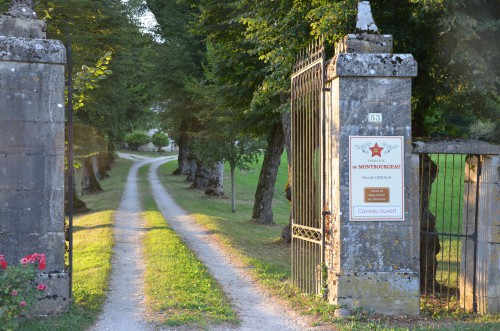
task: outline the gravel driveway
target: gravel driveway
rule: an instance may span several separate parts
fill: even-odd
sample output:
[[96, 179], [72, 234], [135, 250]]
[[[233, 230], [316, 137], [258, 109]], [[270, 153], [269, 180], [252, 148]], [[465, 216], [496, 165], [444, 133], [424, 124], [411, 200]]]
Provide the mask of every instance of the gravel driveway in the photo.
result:
[[[187, 213], [177, 206], [158, 179], [157, 172], [159, 166], [177, 157], [150, 158], [140, 157], [127, 154], [120, 154], [121, 157], [135, 160], [128, 177], [121, 205], [115, 216], [115, 242], [110, 289], [104, 309], [97, 323], [91, 330], [95, 331], [112, 330], [158, 330], [154, 326], [146, 322], [147, 311], [142, 300], [144, 291], [142, 278], [145, 267], [141, 264], [142, 249], [141, 239], [144, 228], [143, 222], [140, 218], [141, 212], [137, 190], [137, 172], [140, 167], [148, 163], [152, 163], [149, 174], [153, 195], [160, 210], [166, 220], [179, 235], [190, 249], [194, 251], [218, 282], [230, 300], [241, 321], [240, 326], [216, 326], [210, 329], [216, 331], [234, 330], [239, 331], [294, 331], [315, 330], [319, 328], [308, 328], [306, 318], [297, 315], [263, 289], [248, 273], [245, 265], [228, 254], [217, 242], [207, 230], [197, 224]], [[176, 330], [162, 328], [161, 330]]]

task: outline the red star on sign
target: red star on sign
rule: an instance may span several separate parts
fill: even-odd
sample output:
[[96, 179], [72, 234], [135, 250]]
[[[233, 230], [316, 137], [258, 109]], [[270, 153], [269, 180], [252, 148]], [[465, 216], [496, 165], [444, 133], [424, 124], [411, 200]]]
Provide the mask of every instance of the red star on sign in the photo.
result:
[[369, 148], [372, 152], [372, 157], [377, 156], [381, 157], [381, 152], [384, 148], [378, 146], [378, 142], [377, 144], [376, 142], [374, 146]]

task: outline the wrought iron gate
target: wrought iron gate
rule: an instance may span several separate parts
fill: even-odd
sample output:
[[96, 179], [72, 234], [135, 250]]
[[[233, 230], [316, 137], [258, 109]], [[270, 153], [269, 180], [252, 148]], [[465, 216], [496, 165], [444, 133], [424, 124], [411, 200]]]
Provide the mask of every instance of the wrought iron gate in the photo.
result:
[[420, 274], [423, 308], [431, 311], [439, 309], [456, 310], [460, 308], [477, 312], [477, 280], [476, 276], [477, 260], [478, 219], [481, 167], [481, 155], [422, 153], [420, 157], [420, 228], [421, 232], [420, 241]]
[[292, 278], [294, 283], [304, 292], [314, 294], [321, 293], [323, 278], [324, 248], [324, 224], [322, 213], [324, 185], [322, 176], [324, 165], [324, 106], [325, 102], [324, 93], [324, 83], [325, 53], [323, 43], [319, 41], [312, 45], [299, 57], [291, 81], [291, 107], [292, 197]]

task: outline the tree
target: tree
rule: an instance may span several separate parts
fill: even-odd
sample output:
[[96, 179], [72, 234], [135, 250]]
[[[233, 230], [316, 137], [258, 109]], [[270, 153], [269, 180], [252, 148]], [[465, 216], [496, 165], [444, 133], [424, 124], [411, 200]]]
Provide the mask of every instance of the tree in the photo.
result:
[[158, 152], [161, 152], [163, 147], [168, 146], [170, 142], [170, 140], [166, 134], [158, 131], [154, 133], [151, 139], [151, 141], [157, 148]]
[[[234, 131], [250, 139], [250, 145], [256, 146], [255, 142], [260, 140], [269, 141], [268, 137], [277, 137], [271, 131], [276, 130], [274, 124], [276, 117], [271, 114], [278, 104], [274, 102], [262, 103], [253, 108], [251, 105], [256, 91], [269, 72], [268, 66], [260, 60], [258, 54], [252, 51], [253, 43], [240, 37], [245, 32], [245, 27], [239, 20], [245, 7], [230, 1], [215, 2], [207, 1], [202, 4], [200, 18], [196, 30], [201, 30], [208, 35], [207, 54], [207, 64], [205, 72], [206, 83], [209, 87], [202, 90], [206, 92], [213, 90], [212, 94], [216, 96], [219, 111], [231, 113], [232, 120], [238, 123], [231, 124], [235, 129], [225, 129], [230, 132], [230, 136], [235, 137]], [[233, 141], [227, 141], [226, 154], [234, 153], [243, 155], [247, 153], [244, 139], [233, 138]], [[267, 185], [259, 185], [256, 197], [255, 206], [271, 206], [259, 200], [270, 195], [260, 193], [264, 190], [274, 187], [274, 182], [268, 182]], [[269, 157], [273, 153], [265, 153], [263, 173], [271, 171], [277, 172], [277, 168], [268, 169], [268, 165], [275, 166], [274, 162], [269, 162]], [[268, 151], [276, 151], [273, 142], [266, 147]], [[267, 178], [272, 180], [276, 176], [261, 176], [261, 180]], [[272, 223], [272, 218], [264, 221]], [[273, 213], [266, 213], [267, 217]], [[262, 209], [256, 209], [258, 213]]]
[[196, 118], [199, 108], [196, 104], [192, 94], [186, 88], [186, 82], [193, 78], [201, 77], [203, 70], [204, 53], [205, 47], [203, 38], [191, 32], [190, 23], [198, 14], [198, 7], [187, 1], [175, 1], [147, 0], [146, 4], [156, 18], [159, 26], [156, 32], [165, 41], [155, 45], [156, 50], [154, 58], [156, 65], [149, 70], [150, 81], [155, 83], [150, 89], [156, 98], [159, 111], [159, 118], [162, 128], [167, 131], [179, 147], [178, 167], [173, 174], [189, 174], [189, 165], [188, 156], [192, 156], [191, 145], [192, 132], [196, 132], [199, 128]]
[[146, 144], [150, 142], [150, 139], [147, 133], [140, 131], [136, 130], [132, 132], [125, 135], [124, 140], [128, 144], [130, 149], [136, 151], [137, 151], [140, 146]]
[[[149, 129], [143, 126], [151, 125], [151, 98], [144, 76], [149, 65], [152, 37], [142, 34], [133, 18], [133, 2], [126, 4], [120, 1], [64, 0], [51, 0], [49, 1], [38, 1], [36, 8], [39, 17], [46, 18], [48, 27], [47, 36], [52, 39], [67, 40], [66, 33], [68, 26], [73, 48], [73, 77], [78, 80], [78, 71], [86, 74], [85, 80], [98, 78], [96, 82], [100, 88], [91, 87], [86, 89], [85, 94], [75, 102], [77, 110], [75, 114], [77, 120], [92, 126], [105, 133], [110, 142], [110, 149], [114, 149], [112, 144], [122, 141], [124, 134], [135, 128]], [[99, 75], [103, 73], [112, 74], [114, 79], [99, 80]], [[80, 107], [82, 102], [85, 107]]]

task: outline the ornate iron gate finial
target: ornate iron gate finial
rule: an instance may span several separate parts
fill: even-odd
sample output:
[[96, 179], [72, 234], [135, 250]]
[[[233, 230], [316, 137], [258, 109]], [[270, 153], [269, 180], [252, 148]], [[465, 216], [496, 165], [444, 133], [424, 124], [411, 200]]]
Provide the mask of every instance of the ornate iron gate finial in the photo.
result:
[[356, 29], [366, 32], [377, 32], [378, 28], [376, 25], [372, 15], [370, 3], [369, 1], [358, 1], [357, 20]]
[[7, 11], [7, 15], [14, 17], [30, 18], [35, 19], [37, 18], [36, 12], [34, 10], [34, 4], [33, 0], [12, 0], [12, 4], [8, 12]]

